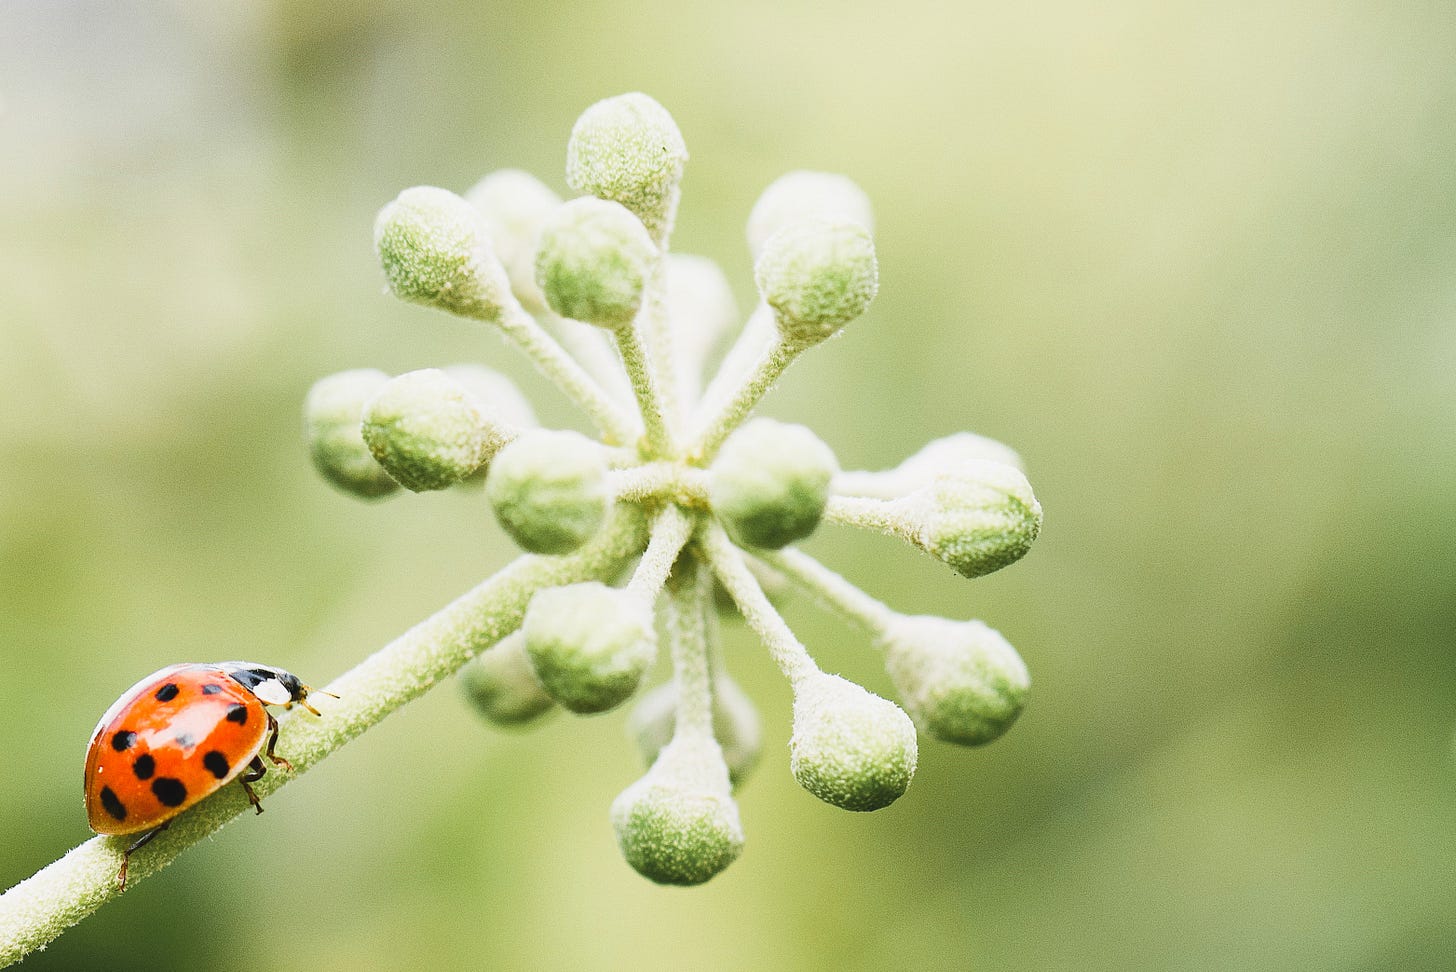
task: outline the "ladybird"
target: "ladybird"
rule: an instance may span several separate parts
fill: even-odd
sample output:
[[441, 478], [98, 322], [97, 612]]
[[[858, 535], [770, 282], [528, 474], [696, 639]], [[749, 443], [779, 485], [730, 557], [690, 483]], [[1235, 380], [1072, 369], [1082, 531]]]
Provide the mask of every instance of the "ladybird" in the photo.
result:
[[141, 680], [118, 699], [101, 718], [87, 747], [84, 782], [85, 801], [90, 828], [100, 835], [141, 835], [126, 849], [118, 875], [118, 885], [124, 889], [129, 857], [167, 827], [180, 813], [236, 779], [258, 814], [264, 810], [251, 785], [266, 773], [260, 754], [289, 770], [292, 764], [274, 752], [280, 726], [265, 706], [299, 704], [316, 716], [320, 713], [306, 700], [312, 690], [293, 674], [273, 666], [234, 661], [211, 664], [180, 664], [164, 668]]

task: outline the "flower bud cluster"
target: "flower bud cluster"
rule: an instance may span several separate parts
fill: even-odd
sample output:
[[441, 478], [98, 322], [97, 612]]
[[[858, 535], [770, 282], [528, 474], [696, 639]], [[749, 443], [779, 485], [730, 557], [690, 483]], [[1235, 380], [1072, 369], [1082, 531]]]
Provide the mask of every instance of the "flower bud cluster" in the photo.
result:
[[[1020, 658], [1002, 636], [981, 622], [899, 615], [793, 547], [827, 522], [862, 527], [900, 538], [970, 578], [1003, 568], [1025, 555], [1043, 518], [1015, 451], [967, 432], [934, 441], [891, 471], [842, 471], [834, 452], [808, 427], [750, 416], [797, 356], [837, 334], [869, 309], [879, 288], [872, 213], [866, 193], [843, 175], [799, 170], [771, 183], [754, 206], [746, 227], [760, 302], [708, 381], [707, 366], [739, 321], [730, 286], [712, 260], [669, 252], [687, 149], [672, 116], [646, 94], [627, 94], [592, 105], [578, 120], [567, 143], [566, 184], [580, 196], [563, 201], [553, 189], [518, 169], [489, 174], [462, 196], [433, 186], [407, 189], [379, 212], [374, 238], [388, 287], [397, 297], [487, 324], [518, 347], [587, 414], [599, 436], [540, 427], [529, 405], [504, 377], [480, 366], [453, 366], [390, 377], [373, 369], [342, 372], [319, 381], [305, 403], [305, 431], [315, 464], [329, 483], [362, 498], [441, 489], [483, 477], [483, 503], [518, 546], [536, 557], [569, 557], [628, 520], [650, 523], [641, 556], [587, 581], [522, 593], [520, 627], [464, 666], [459, 679], [466, 698], [494, 725], [527, 726], [558, 709], [589, 717], [637, 700], [628, 725], [648, 769], [616, 798], [610, 814], [622, 855], [643, 876], [663, 884], [702, 884], [738, 859], [745, 837], [733, 793], [759, 761], [762, 733], [753, 705], [725, 670], [717, 645], [716, 604], [736, 607], [793, 686], [794, 698], [788, 768], [801, 787], [830, 805], [852, 811], [878, 811], [905, 795], [917, 768], [919, 733], [947, 742], [976, 746], [1002, 735], [1022, 711], [1030, 680]], [[764, 592], [770, 578], [802, 588], [869, 631], [898, 695], [898, 703], [821, 669]], [[670, 680], [645, 692], [642, 685], [660, 654], [673, 663]]]

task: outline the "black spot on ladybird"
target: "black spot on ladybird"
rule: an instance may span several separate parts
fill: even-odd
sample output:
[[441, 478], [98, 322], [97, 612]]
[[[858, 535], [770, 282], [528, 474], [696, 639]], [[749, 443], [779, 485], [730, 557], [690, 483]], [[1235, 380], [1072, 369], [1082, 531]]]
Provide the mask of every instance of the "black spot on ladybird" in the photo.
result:
[[108, 787], [104, 786], [100, 792], [100, 797], [103, 807], [110, 816], [119, 821], [124, 821], [127, 815], [127, 810], [113, 791]]
[[206, 769], [219, 779], [225, 778], [231, 768], [226, 757], [221, 751], [213, 750], [206, 753], [203, 758], [203, 763]]
[[246, 724], [248, 717], [247, 706], [241, 703], [234, 703], [229, 708], [226, 715], [226, 720], [241, 725]]
[[175, 807], [180, 805], [186, 800], [187, 794], [186, 788], [180, 780], [170, 777], [159, 777], [151, 783], [151, 790], [161, 803], [170, 807]]
[[134, 761], [133, 766], [133, 770], [136, 777], [140, 780], [145, 780], [150, 778], [153, 774], [155, 770], [155, 762], [152, 754], [143, 754]]
[[112, 746], [115, 751], [120, 752], [125, 751], [130, 748], [134, 744], [136, 737], [136, 733], [131, 731], [123, 730], [114, 734], [112, 738]]
[[203, 695], [213, 695], [221, 693], [223, 690], [223, 686], [215, 683], [208, 683], [203, 686], [201, 690]]
[[177, 697], [180, 690], [176, 684], [169, 682], [157, 690], [154, 697], [158, 702], [167, 702]]

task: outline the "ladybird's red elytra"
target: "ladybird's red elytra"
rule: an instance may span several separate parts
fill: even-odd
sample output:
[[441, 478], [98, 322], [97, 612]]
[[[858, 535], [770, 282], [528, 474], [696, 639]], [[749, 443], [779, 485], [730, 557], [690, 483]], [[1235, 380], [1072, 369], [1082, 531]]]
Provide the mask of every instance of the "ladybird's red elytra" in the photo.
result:
[[103, 715], [92, 736], [86, 753], [84, 791], [90, 829], [102, 835], [140, 835], [124, 854], [117, 881], [124, 888], [129, 857], [188, 808], [237, 779], [258, 814], [263, 810], [250, 785], [266, 772], [260, 753], [276, 764], [291, 768], [287, 760], [273, 753], [279, 725], [265, 706], [298, 704], [318, 715], [307, 699], [312, 690], [291, 673], [272, 666], [243, 662], [173, 665], [153, 673], [132, 686]]

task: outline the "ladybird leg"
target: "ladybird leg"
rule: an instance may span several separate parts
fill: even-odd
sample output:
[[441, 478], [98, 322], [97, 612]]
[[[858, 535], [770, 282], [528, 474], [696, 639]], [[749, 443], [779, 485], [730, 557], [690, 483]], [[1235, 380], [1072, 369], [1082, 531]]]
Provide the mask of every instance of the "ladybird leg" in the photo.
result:
[[279, 725], [275, 717], [267, 712], [269, 732], [269, 738], [266, 748], [266, 755], [274, 764], [283, 766], [285, 770], [292, 771], [293, 767], [290, 761], [283, 757], [275, 755], [274, 750], [279, 734]]
[[255, 755], [249, 765], [248, 771], [238, 777], [238, 781], [246, 793], [251, 805], [258, 815], [264, 811], [260, 800], [252, 788], [250, 784], [262, 778], [266, 770], [260, 758]]
[[159, 834], [168, 828], [171, 821], [169, 820], [143, 834], [124, 851], [122, 863], [117, 873], [118, 892], [124, 890], [126, 885], [130, 856], [148, 843]]

